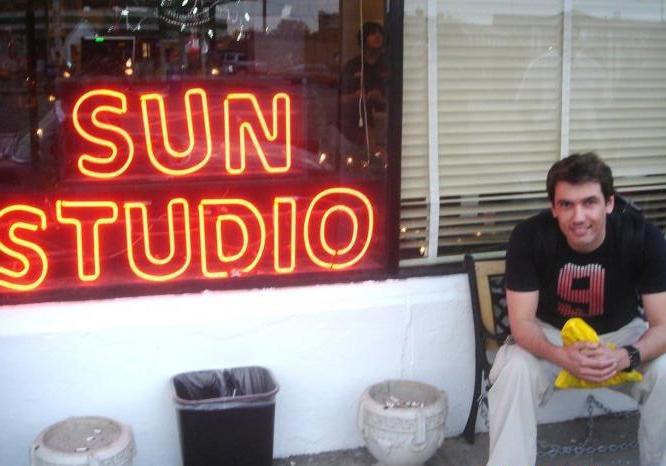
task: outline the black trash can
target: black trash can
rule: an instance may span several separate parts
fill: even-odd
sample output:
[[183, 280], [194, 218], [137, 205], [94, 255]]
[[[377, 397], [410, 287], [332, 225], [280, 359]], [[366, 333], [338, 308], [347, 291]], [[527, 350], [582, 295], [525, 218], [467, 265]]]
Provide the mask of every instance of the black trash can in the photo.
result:
[[267, 369], [260, 367], [239, 367], [220, 370], [209, 370], [184, 373], [174, 376], [172, 380], [179, 425], [182, 457], [184, 466], [272, 466], [273, 448], [275, 397], [280, 388]]

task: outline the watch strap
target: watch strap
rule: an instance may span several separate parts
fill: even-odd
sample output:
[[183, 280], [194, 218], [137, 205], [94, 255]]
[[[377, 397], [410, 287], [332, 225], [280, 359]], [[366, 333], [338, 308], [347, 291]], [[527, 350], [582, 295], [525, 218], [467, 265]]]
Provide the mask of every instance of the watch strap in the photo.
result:
[[623, 371], [628, 372], [637, 369], [641, 363], [641, 359], [640, 352], [635, 346], [631, 345], [626, 345], [622, 347], [627, 351], [629, 358], [630, 365]]

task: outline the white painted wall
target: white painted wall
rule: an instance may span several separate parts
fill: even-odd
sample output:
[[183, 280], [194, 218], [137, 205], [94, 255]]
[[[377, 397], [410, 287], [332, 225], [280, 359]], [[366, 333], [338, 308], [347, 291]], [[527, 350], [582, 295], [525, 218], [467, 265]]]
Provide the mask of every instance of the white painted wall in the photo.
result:
[[[27, 466], [29, 445], [42, 429], [69, 416], [104, 415], [132, 425], [138, 449], [135, 466], [178, 466], [180, 461], [176, 414], [170, 395], [170, 377], [179, 372], [250, 365], [269, 367], [281, 388], [276, 400], [275, 451], [276, 457], [356, 447], [363, 445], [355, 423], [358, 398], [367, 386], [388, 378], [410, 378], [432, 384], [448, 392], [450, 405], [446, 431], [448, 437], [460, 434], [466, 421], [473, 387], [473, 330], [467, 278], [461, 275], [336, 285], [134, 298], [84, 302], [39, 304], [0, 308], [0, 465]], [[561, 403], [542, 414], [541, 420], [559, 420], [581, 415], [584, 395], [571, 392], [565, 410]]]

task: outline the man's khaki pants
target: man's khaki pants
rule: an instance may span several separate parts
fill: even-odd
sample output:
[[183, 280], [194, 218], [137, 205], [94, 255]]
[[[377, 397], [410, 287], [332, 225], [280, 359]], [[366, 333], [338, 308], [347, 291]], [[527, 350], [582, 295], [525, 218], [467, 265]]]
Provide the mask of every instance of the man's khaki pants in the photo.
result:
[[[560, 369], [556, 366], [531, 354], [516, 344], [506, 343], [500, 349], [489, 375], [492, 386], [488, 394], [490, 415], [489, 429], [490, 439], [490, 451], [488, 465], [507, 466], [530, 466], [536, 464], [537, 419], [536, 410], [538, 406], [546, 404], [554, 389], [553, 383]], [[633, 397], [638, 403], [641, 415], [638, 434], [641, 466], [666, 466], [666, 354], [662, 356], [639, 367], [643, 375], [643, 381], [609, 387]], [[637, 318], [617, 331], [599, 336], [603, 343], [614, 343], [618, 346], [634, 344], [647, 328], [647, 323]], [[546, 336], [554, 345], [563, 345], [559, 330], [542, 322], [542, 327]]]

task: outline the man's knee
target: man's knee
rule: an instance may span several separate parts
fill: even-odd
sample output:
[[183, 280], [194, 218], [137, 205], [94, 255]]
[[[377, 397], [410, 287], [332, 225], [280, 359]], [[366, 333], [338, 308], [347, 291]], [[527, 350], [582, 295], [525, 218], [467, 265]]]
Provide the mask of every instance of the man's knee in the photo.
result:
[[661, 385], [666, 384], [666, 354], [663, 354], [648, 363], [646, 367], [645, 374], [646, 377], [653, 380], [655, 384]]
[[501, 376], [504, 378], [517, 382], [535, 378], [540, 370], [540, 362], [535, 356], [519, 346], [515, 344], [501, 348], [491, 372], [491, 381], [494, 382]]
[[663, 399], [666, 395], [666, 354], [658, 357], [643, 366], [640, 370], [643, 374], [643, 381], [631, 386], [629, 393], [640, 405], [644, 405], [648, 398]]

